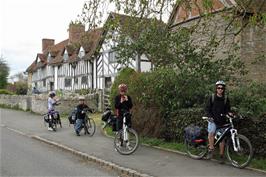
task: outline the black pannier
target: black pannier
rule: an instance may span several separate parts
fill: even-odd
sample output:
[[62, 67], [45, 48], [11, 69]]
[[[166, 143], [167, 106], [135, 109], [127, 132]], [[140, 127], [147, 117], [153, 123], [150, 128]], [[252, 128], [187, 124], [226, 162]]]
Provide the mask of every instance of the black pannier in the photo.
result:
[[71, 112], [68, 117], [69, 123], [70, 124], [75, 124], [77, 117], [77, 108], [76, 108], [72, 111]]

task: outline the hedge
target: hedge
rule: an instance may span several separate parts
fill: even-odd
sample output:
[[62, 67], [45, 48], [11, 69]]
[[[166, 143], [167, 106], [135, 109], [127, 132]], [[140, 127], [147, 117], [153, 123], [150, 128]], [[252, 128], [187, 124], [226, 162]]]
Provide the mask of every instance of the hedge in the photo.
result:
[[0, 94], [12, 95], [16, 94], [12, 92], [5, 89], [0, 89]]
[[[185, 127], [191, 124], [195, 124], [203, 126], [208, 124], [200, 119], [204, 114], [203, 108], [209, 95], [213, 92], [214, 86], [207, 81], [194, 79], [192, 81], [181, 77], [174, 71], [168, 68], [160, 69], [146, 73], [138, 73], [131, 69], [127, 68], [120, 72], [113, 85], [111, 91], [110, 101], [113, 105], [115, 95], [119, 93], [117, 88], [120, 83], [125, 83], [129, 86], [128, 94], [132, 97], [133, 103], [133, 126], [143, 136], [158, 138], [163, 138], [167, 141], [183, 142], [183, 131]], [[266, 85], [261, 83], [250, 83], [252, 84], [235, 85], [232, 87], [228, 87], [227, 91], [232, 105], [238, 107], [239, 112], [249, 117], [242, 121], [238, 124], [239, 132], [242, 133], [250, 139], [257, 155], [261, 155], [266, 158], [266, 134]]]

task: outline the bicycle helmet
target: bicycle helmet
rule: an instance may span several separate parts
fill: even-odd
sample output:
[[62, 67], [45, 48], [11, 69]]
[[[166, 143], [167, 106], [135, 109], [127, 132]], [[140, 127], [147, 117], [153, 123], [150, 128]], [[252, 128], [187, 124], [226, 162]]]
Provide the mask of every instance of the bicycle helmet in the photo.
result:
[[220, 80], [218, 81], [217, 81], [215, 85], [217, 85], [215, 86], [221, 85], [225, 87], [226, 85], [224, 81]]
[[127, 85], [122, 83], [121, 85], [120, 83], [119, 87], [118, 85], [119, 91], [126, 92], [127, 90]]
[[52, 92], [49, 92], [49, 96], [52, 97], [56, 96], [56, 93], [54, 91], [50, 91]]
[[80, 101], [84, 101], [85, 99], [85, 97], [83, 96], [79, 96], [79, 98], [78, 98]]

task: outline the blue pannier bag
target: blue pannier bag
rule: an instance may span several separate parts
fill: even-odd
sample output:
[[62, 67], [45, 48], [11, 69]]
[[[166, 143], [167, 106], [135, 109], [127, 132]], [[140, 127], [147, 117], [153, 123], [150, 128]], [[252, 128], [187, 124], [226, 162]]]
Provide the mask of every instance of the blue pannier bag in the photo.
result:
[[191, 126], [186, 127], [184, 131], [185, 136], [185, 140], [188, 142], [193, 144], [197, 142], [196, 140], [201, 139], [205, 139], [206, 134], [206, 130], [204, 128], [197, 126], [193, 125], [189, 125]]

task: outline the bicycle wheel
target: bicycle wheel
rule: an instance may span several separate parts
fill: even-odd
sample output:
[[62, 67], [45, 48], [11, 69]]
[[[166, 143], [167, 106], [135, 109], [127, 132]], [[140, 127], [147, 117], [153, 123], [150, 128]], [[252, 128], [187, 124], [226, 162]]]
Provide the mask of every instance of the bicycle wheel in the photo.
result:
[[86, 135], [87, 134], [89, 136], [93, 136], [95, 132], [96, 128], [96, 125], [94, 120], [90, 118], [88, 118], [85, 123], [84, 130]]
[[52, 125], [51, 123], [53, 131], [56, 131], [57, 129], [57, 123], [55, 119], [54, 118], [50, 121], [52, 121]]
[[60, 126], [61, 129], [62, 127], [61, 119], [59, 114], [57, 114], [57, 124], [61, 125]]
[[232, 139], [229, 140], [226, 147], [226, 154], [228, 159], [234, 167], [240, 168], [244, 168], [245, 167], [250, 163], [253, 156], [253, 149], [251, 144], [248, 138], [243, 135], [239, 134], [235, 137], [235, 140], [239, 139], [239, 144], [240, 146], [238, 151], [235, 151], [233, 145]]
[[190, 157], [194, 159], [202, 159], [206, 154], [208, 149], [207, 146], [207, 142], [202, 143], [200, 144], [196, 144], [189, 142], [186, 140], [185, 141], [186, 151], [189, 156]]
[[136, 151], [139, 145], [139, 138], [137, 133], [134, 129], [128, 128], [127, 129], [128, 140], [124, 140], [123, 134], [123, 130], [120, 130], [116, 135], [114, 141], [114, 146], [115, 148], [120, 154], [125, 155], [129, 155]]

